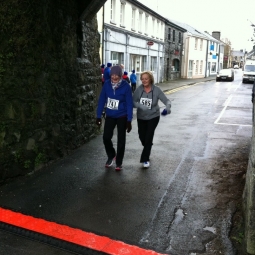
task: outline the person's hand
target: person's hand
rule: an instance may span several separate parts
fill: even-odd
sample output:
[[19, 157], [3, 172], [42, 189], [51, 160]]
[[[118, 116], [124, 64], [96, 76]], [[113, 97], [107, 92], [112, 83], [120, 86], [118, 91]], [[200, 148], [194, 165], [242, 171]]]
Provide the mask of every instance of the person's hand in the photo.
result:
[[127, 123], [126, 128], [128, 134], [132, 129], [131, 121], [127, 121]]
[[96, 121], [96, 126], [97, 124], [99, 128], [100, 127], [102, 122], [101, 119], [102, 118], [97, 118]]
[[161, 115], [165, 116], [166, 115], [168, 114], [167, 110], [165, 108], [161, 113]]

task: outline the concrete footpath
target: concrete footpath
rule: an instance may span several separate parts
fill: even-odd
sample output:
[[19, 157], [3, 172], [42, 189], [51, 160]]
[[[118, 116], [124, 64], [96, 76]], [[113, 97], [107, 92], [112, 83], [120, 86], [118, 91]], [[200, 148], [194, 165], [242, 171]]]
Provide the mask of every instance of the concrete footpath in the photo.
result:
[[210, 81], [215, 80], [215, 76], [210, 76], [210, 77], [194, 79], [180, 79], [172, 80], [162, 83], [155, 84], [158, 86], [165, 92], [166, 91], [178, 88], [183, 86], [192, 85], [196, 84], [197, 83]]

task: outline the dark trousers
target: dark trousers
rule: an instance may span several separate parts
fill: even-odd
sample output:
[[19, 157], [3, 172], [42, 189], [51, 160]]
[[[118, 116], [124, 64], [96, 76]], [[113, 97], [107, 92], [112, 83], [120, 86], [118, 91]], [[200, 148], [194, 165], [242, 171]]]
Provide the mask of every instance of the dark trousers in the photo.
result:
[[[116, 165], [122, 165], [123, 160], [124, 156], [126, 140], [126, 129], [127, 119], [126, 117], [120, 118], [112, 118], [106, 117], [105, 121], [103, 137], [103, 140], [107, 156], [110, 160], [116, 156]], [[112, 139], [114, 131], [116, 124], [117, 126], [117, 154], [114, 147], [113, 146]]]
[[160, 117], [159, 116], [157, 117], [149, 120], [145, 120], [137, 119], [138, 125], [138, 130], [139, 138], [141, 142], [144, 147], [140, 158], [140, 162], [142, 163], [148, 161], [150, 156], [151, 150], [153, 143], [154, 132], [159, 122]]
[[131, 83], [132, 92], [134, 92], [136, 89], [136, 83]]

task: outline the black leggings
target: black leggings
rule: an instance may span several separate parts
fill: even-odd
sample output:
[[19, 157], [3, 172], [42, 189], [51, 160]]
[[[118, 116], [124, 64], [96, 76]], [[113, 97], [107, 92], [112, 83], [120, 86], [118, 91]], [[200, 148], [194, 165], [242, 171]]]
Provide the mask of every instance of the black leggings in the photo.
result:
[[[120, 118], [112, 118], [106, 117], [105, 121], [103, 137], [103, 141], [105, 146], [106, 153], [108, 157], [108, 159], [113, 159], [116, 155], [116, 165], [122, 165], [123, 160], [124, 156], [126, 140], [126, 129], [127, 119], [126, 117]], [[117, 155], [113, 146], [112, 139], [114, 130], [116, 125], [117, 125]]]
[[159, 116], [152, 119], [148, 120], [137, 119], [138, 126], [138, 130], [139, 138], [141, 142], [144, 147], [140, 158], [140, 162], [142, 163], [148, 161], [150, 156], [151, 150], [153, 143], [154, 132], [159, 122], [160, 117]]

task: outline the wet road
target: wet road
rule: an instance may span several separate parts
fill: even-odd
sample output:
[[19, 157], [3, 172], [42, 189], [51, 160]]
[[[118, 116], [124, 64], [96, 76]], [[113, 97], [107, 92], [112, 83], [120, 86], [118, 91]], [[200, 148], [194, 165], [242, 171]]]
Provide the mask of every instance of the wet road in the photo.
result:
[[[29, 215], [88, 231], [117, 240], [163, 253], [175, 255], [216, 254], [234, 254], [234, 248], [228, 236], [231, 226], [231, 219], [236, 208], [235, 197], [232, 193], [237, 179], [229, 178], [229, 172], [225, 171], [225, 164], [238, 164], [238, 160], [232, 155], [248, 154], [252, 132], [252, 115], [251, 92], [252, 84], [241, 84], [241, 71], [235, 70], [235, 82], [204, 82], [166, 93], [172, 103], [172, 114], [162, 118], [156, 130], [151, 157], [151, 167], [146, 170], [141, 167], [139, 160], [142, 148], [138, 138], [136, 120], [133, 121], [133, 129], [127, 136], [126, 152], [121, 173], [103, 167], [106, 160], [101, 134], [65, 158], [49, 166], [46, 171], [40, 171], [26, 177], [22, 177], [12, 181], [0, 188], [0, 206]], [[46, 245], [37, 243], [0, 231], [0, 254], [50, 254], [64, 255], [70, 253]]]

